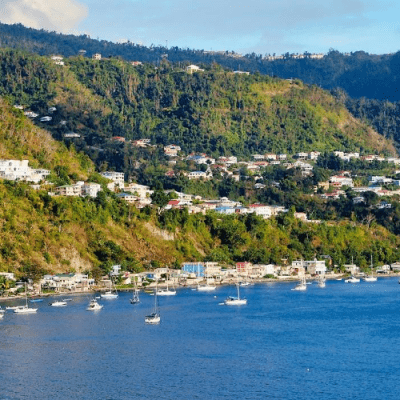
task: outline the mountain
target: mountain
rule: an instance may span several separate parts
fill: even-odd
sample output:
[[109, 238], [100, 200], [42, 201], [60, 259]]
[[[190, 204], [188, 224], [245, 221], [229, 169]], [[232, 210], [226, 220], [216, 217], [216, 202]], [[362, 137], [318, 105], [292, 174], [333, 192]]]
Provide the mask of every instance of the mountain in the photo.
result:
[[[153, 145], [177, 144], [185, 153], [204, 152], [214, 156], [233, 155], [247, 158], [253, 153], [277, 152], [325, 151], [340, 150], [393, 154], [395, 150], [392, 144], [368, 126], [353, 117], [341, 102], [319, 87], [307, 85], [298, 80], [284, 80], [261, 75], [234, 74], [214, 64], [199, 72], [191, 74], [165, 61], [156, 68], [151, 64], [135, 67], [121, 59], [93, 60], [82, 56], [66, 58], [63, 66], [57, 65], [48, 57], [34, 55], [16, 50], [0, 50], [0, 94], [12, 104], [18, 104], [38, 114], [37, 125], [49, 130], [56, 139], [64, 140], [66, 133], [74, 132], [81, 137], [73, 140], [74, 146], [90, 155], [99, 167], [106, 164], [129, 174], [139, 155], [127, 141], [148, 137]], [[150, 157], [163, 158], [162, 148], [161, 153], [153, 150]], [[40, 122], [41, 116], [51, 116], [51, 121]], [[126, 145], [111, 138], [122, 137]]]
[[[252, 214], [224, 216], [215, 213], [189, 215], [186, 209], [160, 212], [155, 208], [137, 209], [106, 189], [104, 179], [95, 173], [96, 167], [87, 156], [53, 139], [51, 134], [40, 126], [49, 127], [55, 136], [72, 127], [85, 135], [81, 143], [106, 147], [110, 129], [127, 127], [132, 122], [129, 118], [143, 118], [143, 125], [131, 124], [132, 132], [154, 137], [156, 142], [160, 122], [167, 124], [166, 134], [178, 120], [190, 121], [186, 127], [191, 135], [199, 135], [203, 114], [211, 125], [210, 136], [204, 135], [204, 143], [212, 143], [212, 133], [216, 130], [221, 137], [244, 124], [260, 124], [272, 120], [276, 130], [283, 129], [282, 124], [288, 124], [286, 143], [290, 143], [297, 130], [301, 130], [304, 146], [346, 146], [350, 149], [360, 145], [389, 152], [392, 148], [388, 142], [359, 122], [351, 118], [341, 104], [319, 88], [306, 86], [300, 82], [291, 82], [259, 76], [239, 76], [228, 73], [216, 66], [202, 74], [192, 74], [147, 66], [138, 71], [119, 59], [100, 63], [80, 58], [67, 61], [65, 67], [56, 66], [46, 57], [34, 56], [16, 51], [2, 51], [0, 92], [4, 96], [0, 103], [0, 157], [7, 159], [29, 159], [30, 166], [51, 169], [50, 181], [58, 185], [83, 180], [102, 183], [103, 189], [96, 198], [50, 196], [51, 185], [45, 185], [38, 190], [26, 183], [0, 179], [0, 268], [36, 279], [43, 273], [88, 271], [97, 278], [108, 271], [112, 264], [121, 264], [125, 269], [136, 271], [160, 265], [176, 265], [185, 260], [213, 260], [228, 263], [245, 260], [257, 263], [280, 263], [282, 258], [312, 258], [317, 254], [331, 254], [337, 262], [356, 256], [355, 262], [367, 266], [372, 252], [376, 262], [393, 262], [400, 258], [400, 238], [369, 218], [367, 225], [355, 222], [356, 215], [352, 210], [352, 201], [338, 203], [337, 209], [351, 214], [351, 222], [345, 220], [332, 223], [308, 224], [294, 218], [293, 209], [287, 214], [266, 221]], [[308, 206], [327, 218], [334, 218], [334, 206], [315, 196], [301, 195]], [[35, 124], [14, 105], [29, 107], [40, 113], [53, 115], [51, 121]], [[388, 219], [386, 214], [381, 217], [394, 233], [400, 230], [400, 207], [394, 206]], [[244, 152], [248, 142], [255, 143], [255, 138], [228, 137], [224, 150], [240, 148], [237, 143], [242, 143]], [[287, 175], [284, 180], [289, 193], [295, 193], [296, 185]], [[188, 149], [196, 144], [183, 134], [181, 139]], [[116, 159], [121, 159], [120, 148], [114, 147]], [[361, 209], [359, 213], [362, 219], [368, 211]], [[168, 140], [181, 138], [171, 134]], [[158, 158], [156, 148], [152, 160]], [[280, 146], [278, 138], [275, 145]]]
[[129, 42], [121, 44], [115, 43], [109, 41], [92, 39], [86, 35], [74, 36], [27, 28], [20, 24], [10, 25], [0, 23], [0, 47], [22, 49], [42, 55], [60, 54], [66, 57], [77, 55], [80, 50], [84, 50], [89, 58], [95, 53], [99, 53], [106, 57], [120, 57], [128, 61], [150, 62], [158, 65], [162, 59], [166, 58], [173, 63], [197, 63], [210, 64], [215, 62], [229, 69], [247, 71], [253, 73], [257, 72], [286, 79], [297, 78], [308, 84], [315, 84], [326, 89], [342, 88], [352, 97], [364, 97], [380, 100], [399, 101], [400, 97], [398, 86], [400, 78], [399, 69], [400, 52], [384, 55], [372, 55], [362, 51], [357, 51], [350, 54], [344, 54], [332, 49], [321, 59], [310, 58], [310, 54], [306, 53], [304, 58], [295, 58], [289, 53], [284, 54], [282, 59], [271, 61], [261, 54], [249, 54], [242, 56], [232, 52], [207, 52], [203, 50], [183, 49], [176, 47], [168, 48], [160, 45], [147, 47]]

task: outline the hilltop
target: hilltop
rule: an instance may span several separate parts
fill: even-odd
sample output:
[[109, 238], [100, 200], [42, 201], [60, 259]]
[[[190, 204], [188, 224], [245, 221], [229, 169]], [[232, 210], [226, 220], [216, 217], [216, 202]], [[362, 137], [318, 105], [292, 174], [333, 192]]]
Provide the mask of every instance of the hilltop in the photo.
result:
[[201, 49], [183, 49], [176, 47], [167, 47], [159, 45], [144, 46], [130, 42], [122, 43], [114, 43], [109, 41], [92, 39], [87, 35], [68, 35], [25, 27], [20, 24], [10, 25], [0, 23], [0, 39], [1, 47], [6, 47], [26, 50], [40, 55], [47, 55], [58, 54], [67, 57], [76, 55], [83, 49], [88, 57], [100, 52], [105, 57], [120, 57], [128, 61], [140, 61], [158, 65], [162, 59], [166, 58], [173, 63], [199, 63], [206, 64], [217, 63], [232, 70], [239, 70], [276, 76], [286, 79], [297, 78], [309, 84], [316, 84], [326, 89], [342, 88], [352, 97], [365, 97], [373, 99], [396, 101], [400, 100], [400, 93], [397, 87], [399, 77], [398, 66], [400, 53], [379, 55], [375, 55], [360, 51], [344, 54], [332, 49], [321, 58], [314, 58], [308, 53], [301, 55], [287, 53], [280, 56], [253, 53], [244, 55], [226, 51], [205, 51]]

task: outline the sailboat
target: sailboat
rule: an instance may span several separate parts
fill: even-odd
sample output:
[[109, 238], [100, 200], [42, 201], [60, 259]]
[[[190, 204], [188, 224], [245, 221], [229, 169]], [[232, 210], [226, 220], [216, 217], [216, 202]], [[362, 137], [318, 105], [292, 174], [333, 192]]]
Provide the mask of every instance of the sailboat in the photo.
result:
[[209, 280], [207, 278], [206, 283], [207, 284], [199, 285], [197, 287], [197, 291], [214, 291], [216, 288], [216, 286], [212, 285], [209, 284]]
[[35, 313], [37, 312], [37, 308], [31, 308], [28, 306], [27, 293], [27, 287], [25, 283], [25, 296], [26, 304], [22, 306], [17, 306], [19, 307], [14, 308], [14, 313], [23, 314], [28, 314]]
[[305, 276], [303, 276], [300, 281], [295, 287], [290, 290], [294, 291], [306, 291], [307, 289], [307, 284]]
[[371, 257], [371, 275], [368, 275], [363, 278], [364, 281], [367, 282], [373, 282], [377, 281], [378, 278], [377, 277], [373, 275], [373, 271], [372, 254]]
[[130, 299], [130, 303], [133, 304], [138, 304], [140, 302], [139, 295], [139, 290], [137, 288], [137, 284], [135, 279], [135, 288], [132, 298]]
[[152, 313], [146, 316], [145, 317], [145, 323], [148, 324], [159, 324], [161, 319], [160, 316], [160, 314], [158, 306], [157, 294], [157, 290], [156, 288], [154, 295], [154, 309]]
[[177, 293], [175, 289], [171, 290], [169, 290], [168, 283], [168, 275], [167, 278], [167, 282], [166, 280], [167, 286], [167, 288], [159, 291], [156, 293], [160, 296], [172, 296], [177, 294], [175, 293]]
[[326, 286], [326, 280], [324, 276], [320, 276], [320, 277], [318, 281], [318, 287], [323, 288], [327, 287]]
[[114, 299], [118, 298], [118, 293], [114, 288], [114, 292], [112, 289], [113, 285], [113, 282], [111, 278], [111, 286], [110, 290], [105, 292], [100, 295], [102, 299]]
[[237, 297], [235, 297], [229, 296], [229, 297], [225, 299], [224, 304], [227, 305], [246, 305], [247, 303], [247, 299], [243, 298], [240, 298], [239, 284], [237, 283], [236, 282], [237, 292]]

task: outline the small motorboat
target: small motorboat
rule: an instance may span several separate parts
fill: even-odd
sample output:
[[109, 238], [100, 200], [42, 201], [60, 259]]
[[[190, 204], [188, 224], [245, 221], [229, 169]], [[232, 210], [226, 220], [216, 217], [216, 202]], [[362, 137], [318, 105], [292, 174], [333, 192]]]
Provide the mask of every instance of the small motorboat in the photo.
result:
[[51, 303], [48, 304], [51, 306], [56, 307], [60, 307], [67, 306], [67, 302], [64, 300], [57, 300]]
[[86, 310], [91, 311], [97, 311], [102, 309], [103, 307], [103, 305], [101, 305], [94, 299], [92, 300], [91, 300]]

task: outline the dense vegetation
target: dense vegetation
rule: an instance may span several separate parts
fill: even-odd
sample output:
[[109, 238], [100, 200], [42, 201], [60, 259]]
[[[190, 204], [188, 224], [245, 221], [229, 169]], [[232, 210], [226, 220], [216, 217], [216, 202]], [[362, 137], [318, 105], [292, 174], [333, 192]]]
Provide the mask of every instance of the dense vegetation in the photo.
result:
[[[140, 211], [133, 206], [125, 203], [103, 186], [103, 190], [96, 199], [48, 196], [49, 186], [37, 191], [24, 182], [0, 181], [0, 269], [17, 272], [35, 279], [45, 272], [87, 270], [96, 277], [108, 271], [112, 264], [119, 263], [129, 270], [136, 271], [148, 266], [167, 265], [176, 266], [184, 260], [216, 260], [227, 263], [244, 260], [261, 263], [275, 262], [280, 263], [282, 258], [310, 258], [324, 254], [332, 255], [334, 264], [343, 264], [353, 256], [359, 265], [368, 265], [371, 252], [375, 263], [391, 262], [400, 259], [400, 239], [391, 232], [398, 233], [400, 221], [398, 207], [388, 219], [388, 214], [377, 215], [366, 223], [359, 223], [350, 215], [351, 222], [326, 222], [319, 224], [305, 224], [293, 217], [293, 210], [287, 214], [266, 221], [254, 215], [242, 216], [222, 216], [214, 213], [189, 215], [187, 210], [171, 210], [159, 213], [157, 207], [147, 207]], [[32, 166], [52, 168], [54, 180], [85, 179], [105, 183], [94, 172], [94, 167], [88, 158], [54, 141], [47, 132], [35, 127], [20, 111], [1, 103], [1, 157], [14, 158], [29, 158]], [[229, 193], [234, 187], [228, 182], [221, 182], [219, 190]], [[290, 181], [295, 182], [298, 175], [286, 176], [288, 194], [291, 186]], [[165, 198], [154, 196], [155, 203], [165, 204]], [[331, 220], [339, 219], [338, 214], [330, 213]]]
[[[187, 153], [194, 151], [207, 153], [214, 156], [235, 154], [244, 158], [259, 152], [283, 152], [345, 150], [393, 152], [393, 147], [370, 128], [354, 119], [340, 102], [326, 92], [315, 86], [308, 86], [299, 81], [287, 81], [258, 74], [250, 75], [231, 74], [217, 65], [208, 66], [204, 72], [191, 74], [165, 61], [156, 69], [151, 65], [135, 67], [124, 61], [116, 59], [97, 61], [82, 57], [73, 57], [65, 60], [65, 67], [52, 64], [47, 57], [41, 57], [13, 50], [2, 50], [0, 61], [0, 93], [13, 104], [21, 104], [41, 115], [46, 115], [49, 106], [56, 106], [57, 110], [51, 114], [52, 121], [37, 124], [50, 130], [55, 138], [62, 140], [65, 133], [77, 131], [82, 137], [73, 141], [77, 149], [85, 151], [100, 166], [111, 166], [130, 174], [136, 161], [142, 157], [144, 153], [129, 145], [111, 140], [113, 136], [123, 137], [126, 141], [141, 138], [150, 138], [153, 144], [177, 144]], [[149, 151], [148, 157], [156, 161], [163, 158], [162, 148]]]
[[86, 50], [86, 54], [90, 57], [95, 53], [100, 53], [106, 57], [121, 57], [126, 60], [135, 60], [157, 64], [164, 58], [168, 58], [173, 63], [183, 62], [209, 64], [215, 62], [233, 70], [256, 72], [288, 79], [297, 78], [309, 84], [315, 84], [327, 89], [342, 88], [352, 97], [365, 97], [373, 99], [396, 101], [400, 100], [400, 93], [398, 89], [400, 53], [385, 55], [371, 55], [363, 51], [357, 51], [347, 55], [331, 49], [326, 57], [320, 60], [308, 58], [298, 59], [291, 58], [289, 53], [285, 54], [283, 60], [269, 61], [263, 58], [264, 55], [252, 53], [236, 58], [229, 56], [228, 51], [224, 54], [209, 54], [202, 50], [184, 49], [152, 44], [149, 48], [129, 42], [120, 44], [92, 39], [86, 35], [66, 35], [23, 27], [21, 24], [13, 25], [0, 24], [0, 34], [1, 46], [22, 49], [42, 55], [59, 54], [66, 56], [76, 56], [81, 49]]

